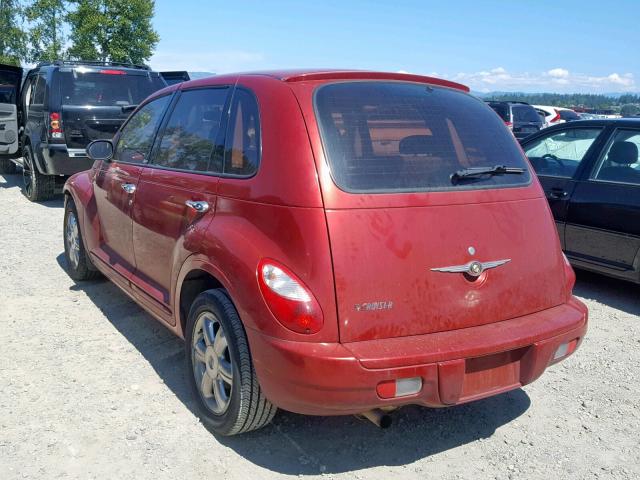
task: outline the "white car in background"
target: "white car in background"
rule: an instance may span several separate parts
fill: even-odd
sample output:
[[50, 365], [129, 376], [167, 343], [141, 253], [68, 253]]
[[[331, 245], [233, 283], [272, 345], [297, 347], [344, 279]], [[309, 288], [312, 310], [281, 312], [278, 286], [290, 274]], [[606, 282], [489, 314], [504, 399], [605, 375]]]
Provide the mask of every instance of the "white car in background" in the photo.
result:
[[543, 128], [565, 122], [570, 121], [579, 120], [580, 116], [574, 111], [568, 108], [548, 106], [538, 105], [533, 105], [539, 115], [544, 116], [544, 124]]

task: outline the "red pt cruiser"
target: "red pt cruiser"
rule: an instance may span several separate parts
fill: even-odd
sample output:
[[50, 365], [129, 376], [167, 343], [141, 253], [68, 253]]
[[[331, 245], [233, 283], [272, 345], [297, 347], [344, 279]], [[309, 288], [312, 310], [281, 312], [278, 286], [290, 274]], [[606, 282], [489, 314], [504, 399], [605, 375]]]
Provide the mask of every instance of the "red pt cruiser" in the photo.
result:
[[79, 281], [103, 273], [168, 328], [185, 339], [187, 374], [204, 421], [218, 434], [232, 435], [269, 424], [278, 407], [307, 415], [363, 414], [380, 422], [380, 413], [408, 403], [436, 407], [464, 403], [517, 388], [538, 378], [548, 366], [573, 354], [587, 330], [587, 308], [572, 296], [575, 275], [563, 255], [546, 198], [523, 153], [498, 116], [460, 84], [418, 75], [344, 71], [288, 71], [219, 76], [175, 85], [155, 93], [138, 107], [112, 141], [98, 140], [88, 148], [94, 167], [71, 177], [65, 187], [65, 251], [71, 276]]

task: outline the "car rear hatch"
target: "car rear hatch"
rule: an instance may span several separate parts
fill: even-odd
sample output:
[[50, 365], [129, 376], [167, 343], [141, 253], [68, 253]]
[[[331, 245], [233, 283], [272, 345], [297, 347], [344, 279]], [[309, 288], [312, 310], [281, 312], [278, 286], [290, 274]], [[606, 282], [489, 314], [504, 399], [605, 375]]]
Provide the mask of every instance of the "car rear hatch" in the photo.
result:
[[22, 68], [16, 66], [0, 64], [0, 155], [14, 155], [18, 150], [18, 135], [17, 108], [22, 78]]
[[166, 86], [159, 74], [142, 69], [129, 69], [108, 67], [87, 69], [83, 67], [61, 68], [58, 73], [63, 134], [67, 147], [71, 149], [83, 149], [92, 141], [98, 139], [111, 139], [135, 106], [152, 93]]
[[[347, 342], [433, 333], [499, 322], [562, 304], [564, 280], [563, 258], [546, 202], [519, 147], [500, 120], [486, 105], [470, 96], [454, 90], [407, 83], [348, 82], [320, 87], [315, 94], [315, 111], [332, 180], [321, 175], [333, 260], [341, 341]], [[476, 174], [451, 179], [452, 172], [489, 165], [505, 165], [520, 173]]]
[[544, 122], [541, 117], [532, 106], [523, 104], [514, 104], [511, 106], [513, 119], [513, 132], [516, 138], [520, 139], [537, 132], [541, 129]]

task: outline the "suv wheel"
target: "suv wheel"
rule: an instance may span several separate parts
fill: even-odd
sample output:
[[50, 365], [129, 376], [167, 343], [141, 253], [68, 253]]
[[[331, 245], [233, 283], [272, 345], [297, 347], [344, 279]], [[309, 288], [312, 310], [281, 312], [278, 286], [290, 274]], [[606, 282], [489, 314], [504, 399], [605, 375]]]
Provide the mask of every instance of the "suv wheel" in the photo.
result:
[[67, 263], [69, 275], [75, 280], [89, 280], [97, 277], [99, 273], [93, 265], [85, 250], [78, 220], [77, 211], [72, 199], [70, 197], [65, 205], [64, 224], [64, 244], [65, 258]]
[[23, 152], [23, 172], [24, 190], [25, 194], [30, 201], [35, 202], [47, 200], [53, 197], [55, 185], [55, 176], [44, 175], [39, 172], [34, 160], [30, 146], [25, 146]]
[[16, 165], [9, 159], [4, 158], [0, 158], [0, 174], [12, 174], [16, 173]]
[[205, 291], [196, 298], [190, 310], [185, 335], [187, 374], [198, 408], [202, 422], [216, 434], [225, 435], [233, 435], [261, 428], [271, 421], [277, 410], [264, 396], [258, 383], [253, 366], [245, 331], [234, 306], [224, 291], [217, 289]]

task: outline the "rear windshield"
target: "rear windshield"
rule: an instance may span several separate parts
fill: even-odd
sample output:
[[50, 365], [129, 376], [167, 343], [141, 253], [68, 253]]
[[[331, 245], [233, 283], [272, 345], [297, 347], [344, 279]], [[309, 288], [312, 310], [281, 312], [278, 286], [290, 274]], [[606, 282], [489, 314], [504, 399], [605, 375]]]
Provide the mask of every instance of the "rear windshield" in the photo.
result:
[[512, 105], [513, 116], [514, 122], [536, 122], [541, 123], [542, 120], [536, 110], [532, 107], [528, 105]]
[[561, 119], [569, 121], [578, 120], [581, 118], [578, 114], [571, 110], [560, 110], [559, 113]]
[[501, 103], [489, 103], [489, 106], [501, 117], [503, 121], [507, 122], [511, 122], [510, 116], [509, 107], [507, 104]]
[[96, 106], [118, 106], [137, 105], [152, 93], [166, 86], [165, 82], [155, 73], [139, 75], [123, 74], [89, 73], [82, 73], [75, 70], [73, 72], [60, 72], [60, 85], [63, 104], [81, 106], [87, 105]]
[[[366, 81], [329, 84], [319, 88], [315, 95], [315, 107], [325, 152], [335, 183], [344, 190], [351, 192], [403, 192], [453, 189], [490, 188], [529, 184], [530, 176], [524, 158], [515, 140], [495, 113], [483, 102], [460, 91], [411, 83]], [[451, 175], [462, 168], [495, 166], [524, 167], [525, 173], [471, 177], [462, 182], [452, 182]]]
[[20, 83], [20, 77], [19, 73], [10, 71], [0, 71], [0, 103], [7, 103], [11, 104], [15, 102], [16, 98], [17, 87]]

